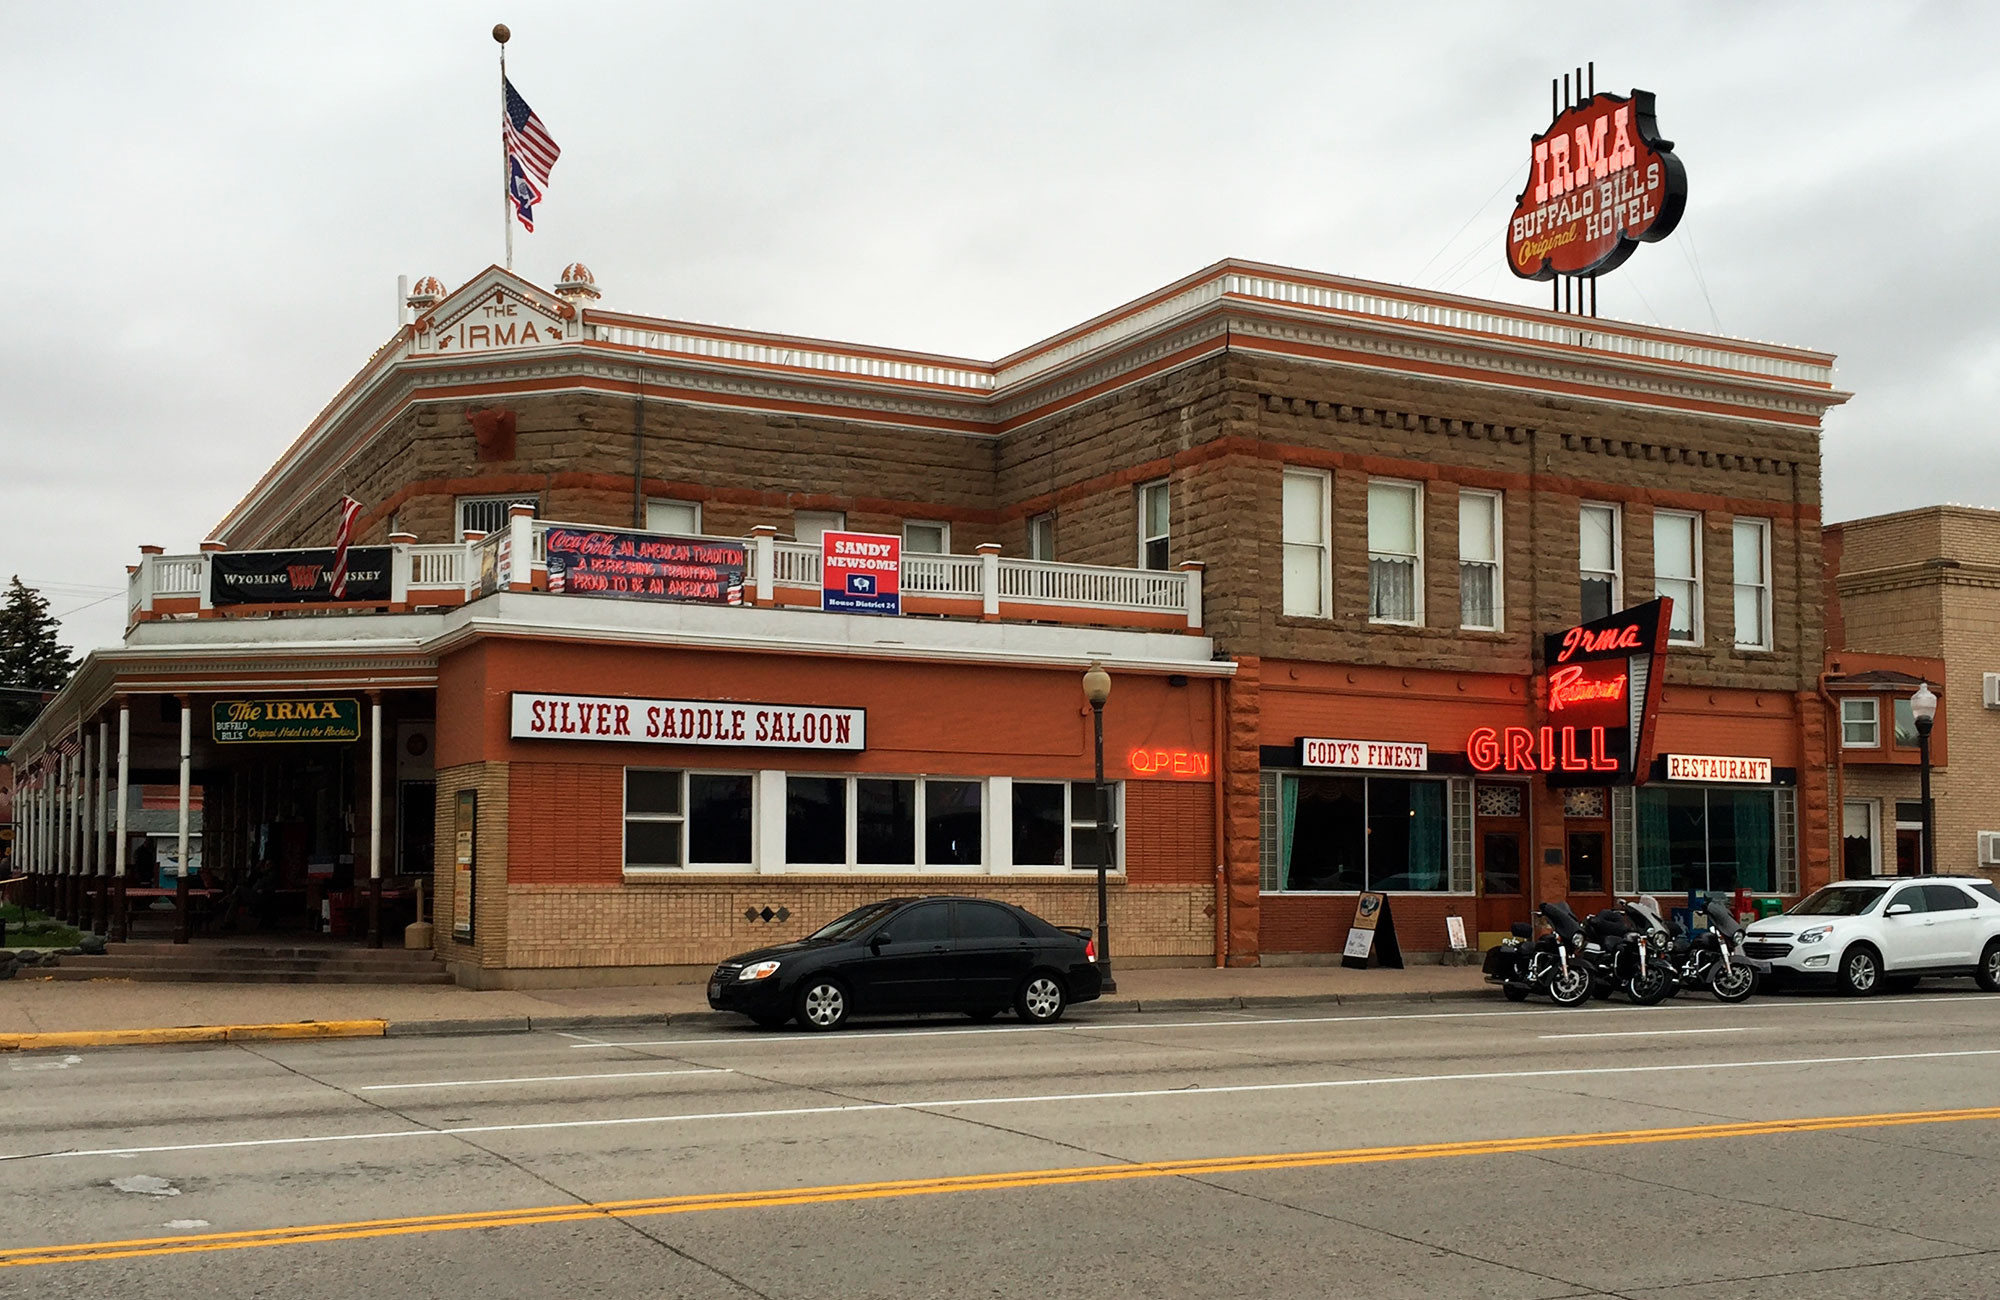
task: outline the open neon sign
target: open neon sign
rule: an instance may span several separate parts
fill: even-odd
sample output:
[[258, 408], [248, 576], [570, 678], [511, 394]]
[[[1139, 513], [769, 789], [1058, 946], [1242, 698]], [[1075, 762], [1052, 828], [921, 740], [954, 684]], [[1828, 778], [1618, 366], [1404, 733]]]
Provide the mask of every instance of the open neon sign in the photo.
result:
[[1609, 751], [1606, 726], [1563, 726], [1480, 728], [1469, 734], [1466, 750], [1468, 763], [1479, 772], [1556, 773], [1614, 773], [1622, 769], [1618, 757]]
[[1128, 755], [1128, 766], [1134, 774], [1144, 776], [1149, 775], [1195, 777], [1207, 777], [1211, 771], [1211, 756], [1206, 753], [1181, 749], [1157, 749], [1135, 748]]

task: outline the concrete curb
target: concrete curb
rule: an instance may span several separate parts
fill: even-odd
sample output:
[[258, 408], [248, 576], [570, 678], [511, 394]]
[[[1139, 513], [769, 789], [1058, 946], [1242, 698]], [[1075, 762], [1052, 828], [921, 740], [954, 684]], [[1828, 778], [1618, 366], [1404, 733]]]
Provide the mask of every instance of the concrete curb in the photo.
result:
[[42, 1050], [66, 1048], [183, 1044], [187, 1043], [383, 1037], [389, 1022], [373, 1018], [369, 1020], [292, 1022], [284, 1023], [58, 1032], [0, 1035], [0, 1052]]

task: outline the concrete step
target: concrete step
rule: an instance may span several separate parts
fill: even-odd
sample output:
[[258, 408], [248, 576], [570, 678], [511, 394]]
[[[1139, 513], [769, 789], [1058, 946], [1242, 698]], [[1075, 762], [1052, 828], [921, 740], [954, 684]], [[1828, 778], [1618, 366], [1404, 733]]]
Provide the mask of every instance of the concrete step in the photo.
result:
[[442, 970], [408, 973], [371, 971], [347, 972], [237, 971], [206, 969], [87, 968], [70, 964], [75, 958], [63, 958], [63, 964], [53, 969], [23, 968], [16, 978], [71, 981], [80, 980], [128, 980], [138, 982], [238, 983], [409, 985], [451, 985], [451, 976]]
[[203, 942], [176, 944], [169, 941], [129, 941], [110, 946], [106, 956], [182, 957], [308, 960], [350, 960], [382, 965], [425, 964], [438, 960], [430, 949], [411, 950], [400, 947], [373, 949], [358, 945], [225, 943]]
[[196, 954], [184, 955], [108, 955], [102, 956], [69, 956], [61, 959], [62, 965], [88, 970], [123, 971], [142, 969], [164, 971], [178, 970], [259, 971], [306, 974], [378, 973], [388, 975], [415, 975], [443, 970], [442, 964], [436, 961], [387, 963], [336, 958], [214, 957]]

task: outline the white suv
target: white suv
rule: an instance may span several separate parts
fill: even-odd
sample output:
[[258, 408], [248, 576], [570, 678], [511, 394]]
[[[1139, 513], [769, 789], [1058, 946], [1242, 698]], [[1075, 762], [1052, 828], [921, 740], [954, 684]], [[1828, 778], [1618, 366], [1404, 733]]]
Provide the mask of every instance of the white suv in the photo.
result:
[[1917, 878], [1882, 878], [1846, 881], [1822, 888], [1785, 913], [1750, 924], [1743, 950], [1746, 956], [1766, 962], [1780, 981], [1788, 977], [1833, 978], [1844, 992], [1865, 996], [1883, 987], [1906, 989], [1925, 976], [1973, 976], [1986, 991], [2000, 991], [2000, 889], [1985, 877], [1929, 876]]

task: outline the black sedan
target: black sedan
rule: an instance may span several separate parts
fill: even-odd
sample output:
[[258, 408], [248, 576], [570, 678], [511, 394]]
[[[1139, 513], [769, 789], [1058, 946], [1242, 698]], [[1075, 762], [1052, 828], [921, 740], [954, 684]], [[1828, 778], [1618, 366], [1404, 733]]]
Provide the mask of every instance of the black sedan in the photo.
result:
[[833, 1030], [857, 1014], [959, 1011], [984, 1020], [1011, 1006], [1024, 1022], [1046, 1023], [1058, 1020], [1069, 1003], [1096, 999], [1101, 993], [1095, 948], [1088, 931], [1059, 928], [1019, 907], [982, 898], [926, 897], [883, 900], [854, 910], [802, 940], [733, 956], [715, 969], [707, 986], [708, 1002], [714, 1009], [741, 1012], [772, 1028], [793, 1018], [811, 1030]]

